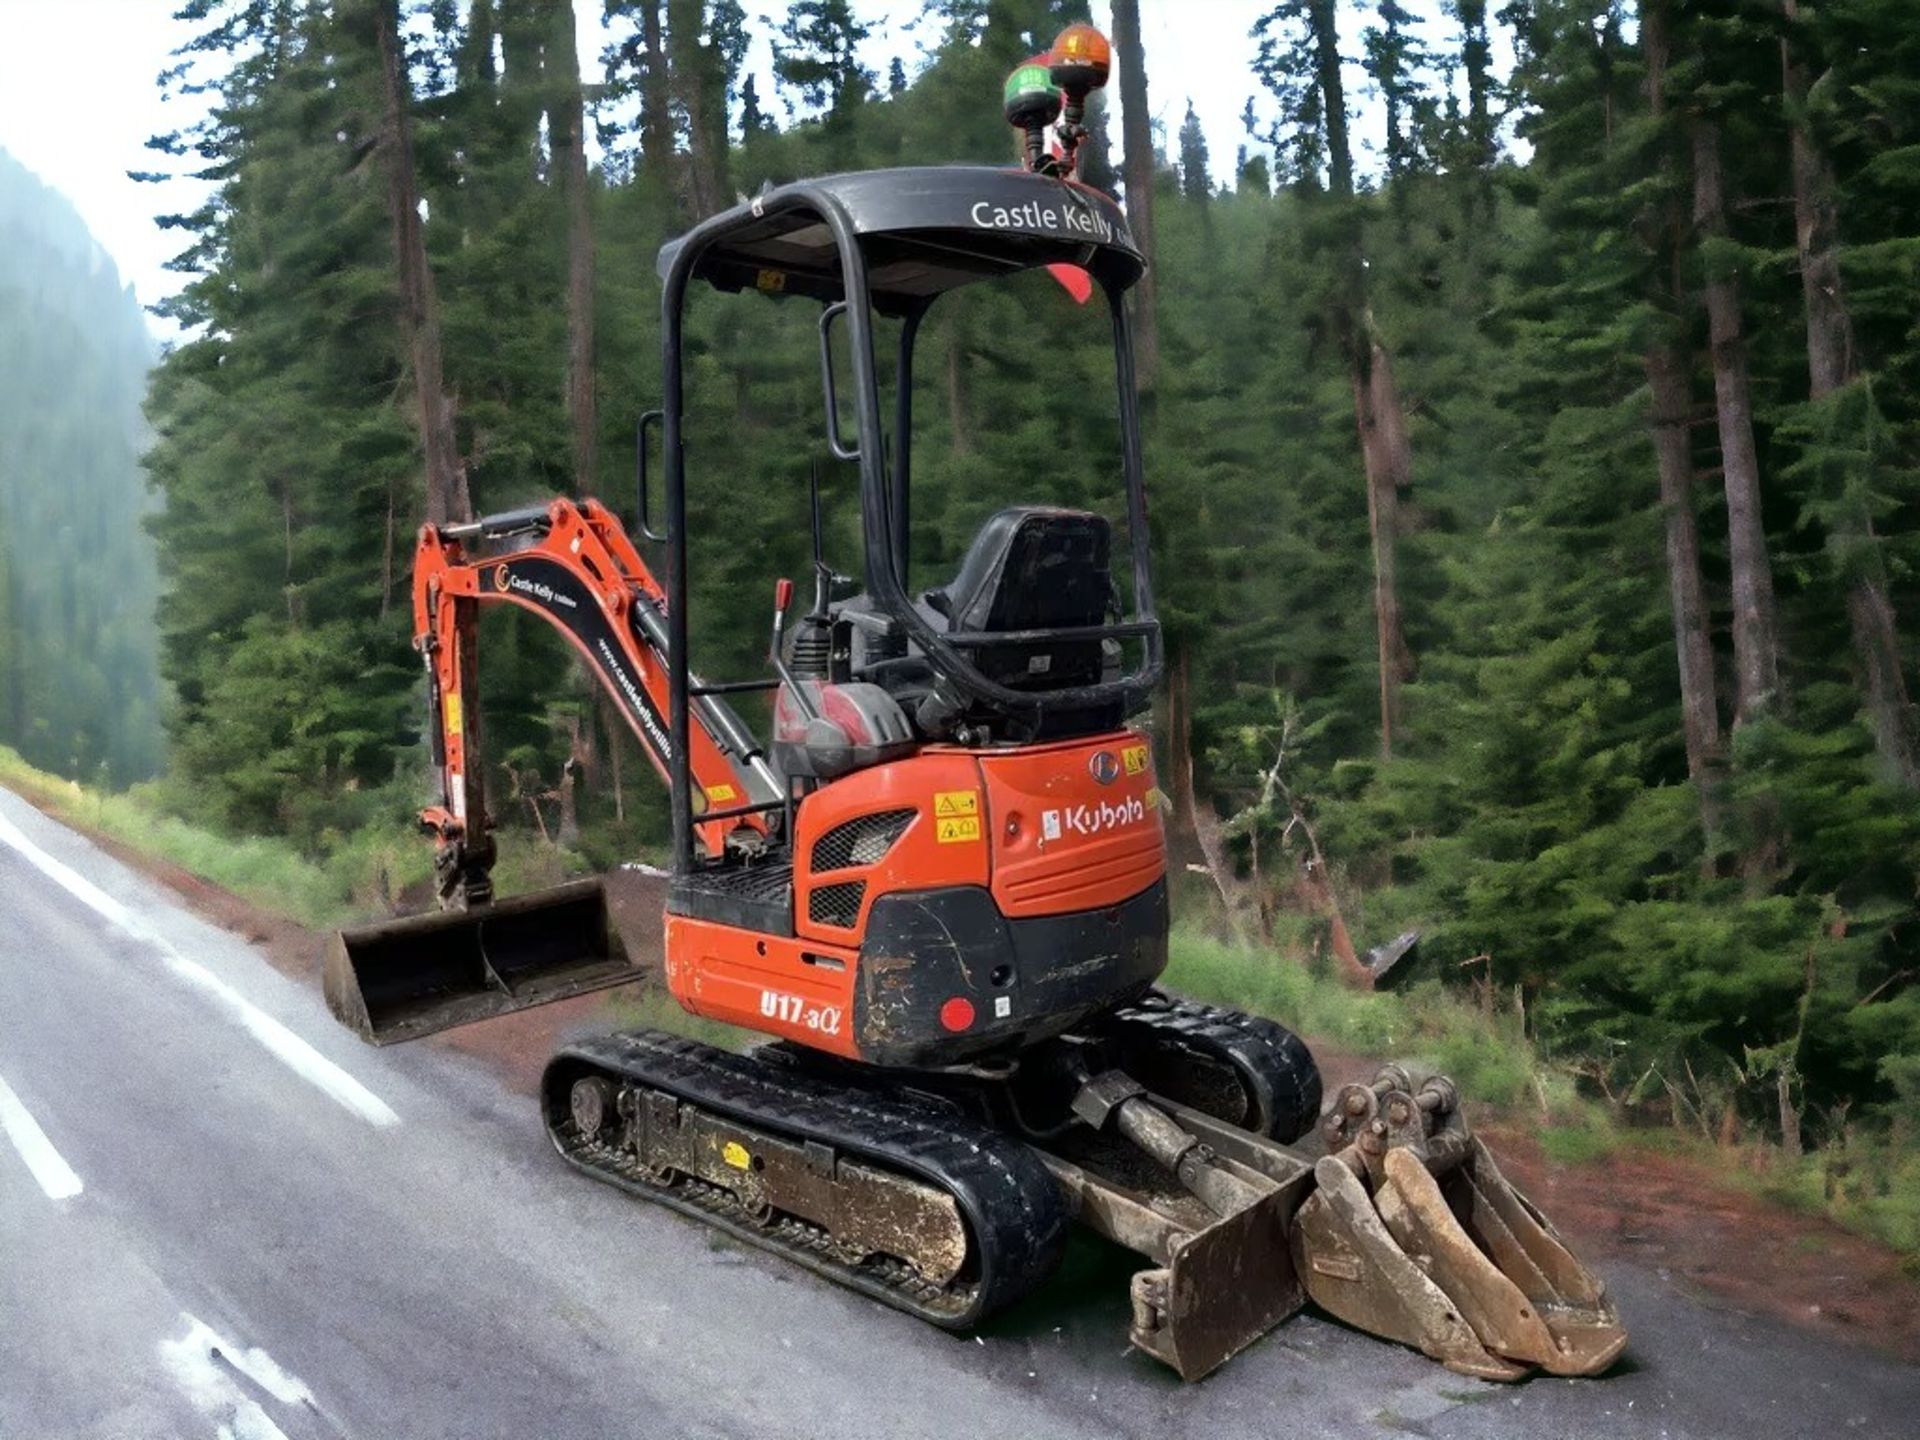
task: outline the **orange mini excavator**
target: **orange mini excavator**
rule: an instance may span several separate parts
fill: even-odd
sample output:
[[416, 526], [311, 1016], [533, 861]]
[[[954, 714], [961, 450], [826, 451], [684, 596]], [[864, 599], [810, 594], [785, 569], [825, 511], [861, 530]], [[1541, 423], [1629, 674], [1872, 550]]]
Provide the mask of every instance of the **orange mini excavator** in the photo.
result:
[[[1148, 1259], [1132, 1282], [1131, 1341], [1190, 1379], [1206, 1373], [1306, 1302], [1480, 1377], [1598, 1373], [1626, 1342], [1605, 1290], [1501, 1176], [1446, 1079], [1389, 1067], [1326, 1107], [1312, 1055], [1279, 1024], [1159, 993], [1169, 928], [1165, 845], [1148, 738], [1133, 728], [1160, 671], [1126, 293], [1144, 270], [1121, 209], [1072, 177], [1088, 93], [1107, 78], [1106, 41], [1078, 25], [1007, 82], [1007, 115], [1027, 135], [1025, 166], [902, 168], [793, 182], [701, 223], [662, 252], [664, 408], [642, 419], [638, 525], [659, 572], [601, 503], [564, 500], [421, 533], [414, 604], [443, 797], [422, 819], [435, 838], [442, 912], [342, 933], [327, 960], [326, 995], [338, 1018], [381, 1044], [636, 978], [614, 938], [597, 881], [496, 900], [476, 697], [475, 613], [490, 601], [526, 608], [558, 626], [611, 697], [671, 788], [672, 862], [665, 921], [665, 980], [681, 1006], [767, 1037], [748, 1055], [642, 1030], [569, 1044], [547, 1066], [541, 1100], [552, 1143], [571, 1166], [942, 1326], [963, 1330], [1035, 1289], [1053, 1270], [1074, 1220]], [[696, 281], [766, 303], [819, 302], [827, 447], [858, 469], [864, 590], [845, 596], [818, 554], [812, 604], [792, 621], [792, 584], [775, 584], [769, 676], [713, 683], [690, 667], [682, 313]], [[932, 305], [958, 286], [1046, 267], [1082, 295], [1103, 294], [1110, 315], [1124, 515], [1026, 503], [989, 517], [949, 580], [914, 593], [907, 578], [915, 335]], [[890, 427], [884, 419], [874, 343], [878, 320], [899, 323]], [[664, 455], [664, 506], [654, 529], [644, 441], [657, 422]], [[770, 739], [756, 738], [728, 697], [772, 691]], [[833, 326], [844, 325], [851, 394], [836, 394]]]

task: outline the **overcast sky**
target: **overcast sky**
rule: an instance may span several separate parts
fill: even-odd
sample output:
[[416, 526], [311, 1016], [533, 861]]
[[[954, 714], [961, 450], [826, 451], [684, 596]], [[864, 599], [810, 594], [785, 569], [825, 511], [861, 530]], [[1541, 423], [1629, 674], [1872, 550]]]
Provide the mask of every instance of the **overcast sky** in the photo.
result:
[[[143, 303], [150, 304], [177, 289], [178, 278], [162, 267], [184, 244], [182, 235], [154, 225], [155, 214], [190, 211], [200, 200], [191, 183], [137, 184], [125, 172], [166, 168], [144, 145], [150, 135], [178, 128], [193, 117], [164, 101], [154, 80], [188, 30], [170, 19], [178, 0], [0, 0], [0, 146], [71, 199]], [[1236, 148], [1245, 138], [1239, 114], [1255, 87], [1248, 30], [1270, 0], [1142, 0], [1145, 49], [1154, 113], [1174, 135], [1191, 97], [1208, 137], [1216, 180], [1230, 178]], [[865, 60], [880, 75], [896, 54], [913, 70], [933, 27], [913, 23], [922, 10], [921, 0], [857, 0], [874, 30]], [[593, 0], [575, 0], [581, 20], [583, 74], [600, 80], [598, 6]], [[763, 24], [755, 24], [760, 37], [748, 64], [763, 69], [771, 62]], [[1409, 9], [1437, 17], [1440, 0], [1406, 0]], [[751, 16], [778, 9], [777, 0], [747, 0]], [[1107, 19], [1108, 0], [1094, 0], [1096, 19]], [[1438, 22], [1429, 22], [1434, 42], [1448, 33]], [[1365, 114], [1360, 127], [1363, 144], [1373, 139]], [[166, 337], [171, 328], [154, 319], [155, 332]], [[982, 105], [997, 105], [998, 95], [982, 96]]]

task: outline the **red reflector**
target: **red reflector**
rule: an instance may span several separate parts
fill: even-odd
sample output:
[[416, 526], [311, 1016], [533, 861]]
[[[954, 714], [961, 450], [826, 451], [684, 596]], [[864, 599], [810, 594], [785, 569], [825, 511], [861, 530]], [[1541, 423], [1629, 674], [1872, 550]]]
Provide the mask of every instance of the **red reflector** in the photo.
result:
[[953, 997], [944, 1003], [939, 1012], [939, 1019], [945, 1029], [956, 1032], [965, 1030], [971, 1026], [975, 1018], [975, 1008], [969, 1000], [963, 997]]

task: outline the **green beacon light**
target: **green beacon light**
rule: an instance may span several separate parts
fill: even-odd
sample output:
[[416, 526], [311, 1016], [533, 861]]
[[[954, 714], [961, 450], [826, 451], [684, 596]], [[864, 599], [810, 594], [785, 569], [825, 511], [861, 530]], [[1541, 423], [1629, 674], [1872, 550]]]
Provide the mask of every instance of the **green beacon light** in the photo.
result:
[[1060, 116], [1063, 103], [1062, 94], [1054, 84], [1047, 64], [1038, 58], [1021, 63], [1007, 78], [1003, 92], [1004, 113], [1008, 122], [1025, 133], [1026, 163], [1030, 170], [1045, 173], [1053, 168], [1053, 162], [1046, 150], [1045, 130]]

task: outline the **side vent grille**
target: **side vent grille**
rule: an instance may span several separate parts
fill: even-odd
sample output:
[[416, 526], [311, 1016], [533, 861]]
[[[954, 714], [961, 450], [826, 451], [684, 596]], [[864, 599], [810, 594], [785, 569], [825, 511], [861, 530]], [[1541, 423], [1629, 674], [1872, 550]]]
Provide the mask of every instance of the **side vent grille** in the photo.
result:
[[816, 873], [874, 864], [881, 860], [904, 832], [917, 812], [911, 808], [868, 814], [843, 823], [828, 831], [814, 843], [810, 868]]
[[866, 887], [866, 881], [856, 881], [812, 888], [809, 897], [809, 917], [812, 923], [850, 930], [857, 925]]

